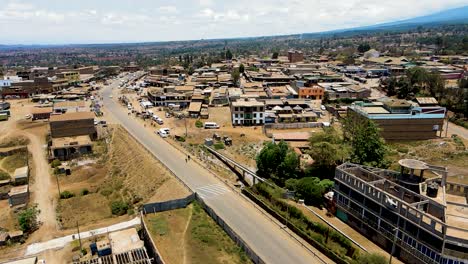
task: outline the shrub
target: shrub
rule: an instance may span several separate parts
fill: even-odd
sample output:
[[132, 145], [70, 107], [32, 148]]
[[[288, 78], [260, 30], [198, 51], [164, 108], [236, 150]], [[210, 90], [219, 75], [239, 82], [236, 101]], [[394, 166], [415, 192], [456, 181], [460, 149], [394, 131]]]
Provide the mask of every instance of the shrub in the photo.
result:
[[185, 142], [186, 140], [185, 136], [178, 136], [177, 135], [176, 140], [180, 142]]
[[71, 198], [75, 196], [74, 193], [73, 193], [69, 191], [64, 191], [60, 193], [60, 199], [67, 199]]
[[120, 216], [126, 214], [129, 208], [128, 204], [126, 202], [119, 200], [117, 201], [113, 201], [111, 204], [111, 210], [112, 214]]
[[0, 180], [6, 180], [10, 179], [10, 175], [7, 173], [3, 171], [0, 171]]
[[216, 150], [224, 149], [225, 147], [224, 143], [220, 142], [218, 142], [213, 145]]
[[28, 233], [34, 231], [37, 227], [38, 222], [37, 221], [37, 217], [41, 210], [37, 209], [37, 205], [33, 206], [21, 211], [18, 215], [18, 221], [20, 228], [23, 232]]
[[135, 213], [134, 209], [128, 209], [127, 214], [130, 215], [134, 215]]
[[202, 128], [203, 126], [203, 122], [199, 121], [201, 120], [196, 120], [195, 125], [197, 128]]
[[84, 196], [88, 194], [89, 194], [89, 190], [85, 188], [81, 190], [81, 195]]
[[61, 161], [57, 159], [56, 159], [51, 162], [51, 166], [52, 168], [56, 168], [61, 165]]

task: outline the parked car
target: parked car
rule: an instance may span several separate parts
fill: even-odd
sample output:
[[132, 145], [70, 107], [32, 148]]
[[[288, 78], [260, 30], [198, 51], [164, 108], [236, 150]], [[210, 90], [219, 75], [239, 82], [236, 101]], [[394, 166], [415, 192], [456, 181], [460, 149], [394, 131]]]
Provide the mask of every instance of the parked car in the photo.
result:
[[157, 120], [156, 118], [156, 123], [160, 125], [164, 124], [164, 121], [162, 119], [158, 118]]
[[160, 129], [156, 131], [157, 134], [163, 138], [165, 138], [169, 136], [169, 135], [165, 130], [161, 129]]

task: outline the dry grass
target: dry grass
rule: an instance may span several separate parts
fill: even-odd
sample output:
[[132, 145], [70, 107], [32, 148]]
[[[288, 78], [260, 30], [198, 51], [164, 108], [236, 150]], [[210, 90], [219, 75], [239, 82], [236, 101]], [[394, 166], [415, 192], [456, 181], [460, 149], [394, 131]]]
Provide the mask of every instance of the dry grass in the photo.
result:
[[29, 139], [23, 136], [11, 136], [4, 138], [0, 143], [0, 148], [6, 148], [20, 146], [24, 146], [29, 144]]
[[20, 168], [28, 165], [28, 161], [27, 152], [20, 152], [6, 157], [1, 160], [1, 168], [5, 171], [11, 174], [18, 168]]
[[[112, 217], [110, 206], [112, 201], [122, 200], [128, 203], [130, 207], [136, 209], [144, 203], [161, 201], [185, 197], [189, 193], [170, 173], [166, 168], [139, 144], [121, 127], [112, 127], [108, 146], [102, 141], [96, 142], [95, 155], [95, 162], [80, 166], [72, 166], [72, 174], [68, 176], [59, 176], [62, 193], [65, 189], [74, 193], [76, 197], [61, 201], [58, 210], [58, 215], [64, 227], [68, 228], [70, 222], [72, 226], [78, 221], [82, 224], [88, 224]], [[91, 193], [85, 196], [80, 196], [82, 189], [86, 189]], [[72, 164], [78, 164], [75, 160]]]

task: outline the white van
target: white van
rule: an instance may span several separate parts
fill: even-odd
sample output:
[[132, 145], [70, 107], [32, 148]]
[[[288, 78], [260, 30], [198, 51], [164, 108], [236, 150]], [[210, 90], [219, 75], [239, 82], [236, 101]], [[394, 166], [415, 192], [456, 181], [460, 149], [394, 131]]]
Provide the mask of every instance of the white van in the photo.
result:
[[204, 124], [204, 128], [207, 129], [219, 129], [219, 125], [217, 123], [213, 122], [205, 122]]

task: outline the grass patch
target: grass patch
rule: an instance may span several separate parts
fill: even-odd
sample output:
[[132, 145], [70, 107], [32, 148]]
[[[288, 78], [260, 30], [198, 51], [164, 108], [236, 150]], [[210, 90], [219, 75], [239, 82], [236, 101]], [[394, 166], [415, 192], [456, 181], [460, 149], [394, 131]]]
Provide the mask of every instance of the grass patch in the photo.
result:
[[14, 173], [14, 171], [18, 168], [20, 168], [28, 165], [27, 162], [28, 158], [27, 155], [29, 155], [25, 152], [20, 152], [14, 154], [10, 156], [5, 157], [2, 162], [3, 162], [2, 165], [5, 170], [9, 173]]
[[189, 241], [191, 263], [250, 263], [250, 261], [246, 255], [213, 220], [203, 209], [199, 203], [195, 202], [193, 204], [193, 210], [192, 219], [189, 226], [191, 240]]
[[28, 138], [21, 136], [17, 136], [13, 137], [10, 137], [6, 138], [1, 142], [0, 143], [0, 148], [4, 148], [20, 146], [28, 145], [30, 142]]
[[169, 229], [167, 219], [161, 217], [159, 218], [149, 218], [148, 221], [148, 228], [149, 228], [151, 233], [154, 234], [156, 234], [160, 236], [163, 236], [167, 234]]
[[81, 225], [97, 222], [104, 219], [112, 217], [112, 215], [108, 200], [103, 196], [97, 193], [91, 193], [85, 196], [77, 196], [67, 199], [59, 200], [57, 208], [57, 213], [59, 221], [64, 228], [75, 228], [77, 220]]

